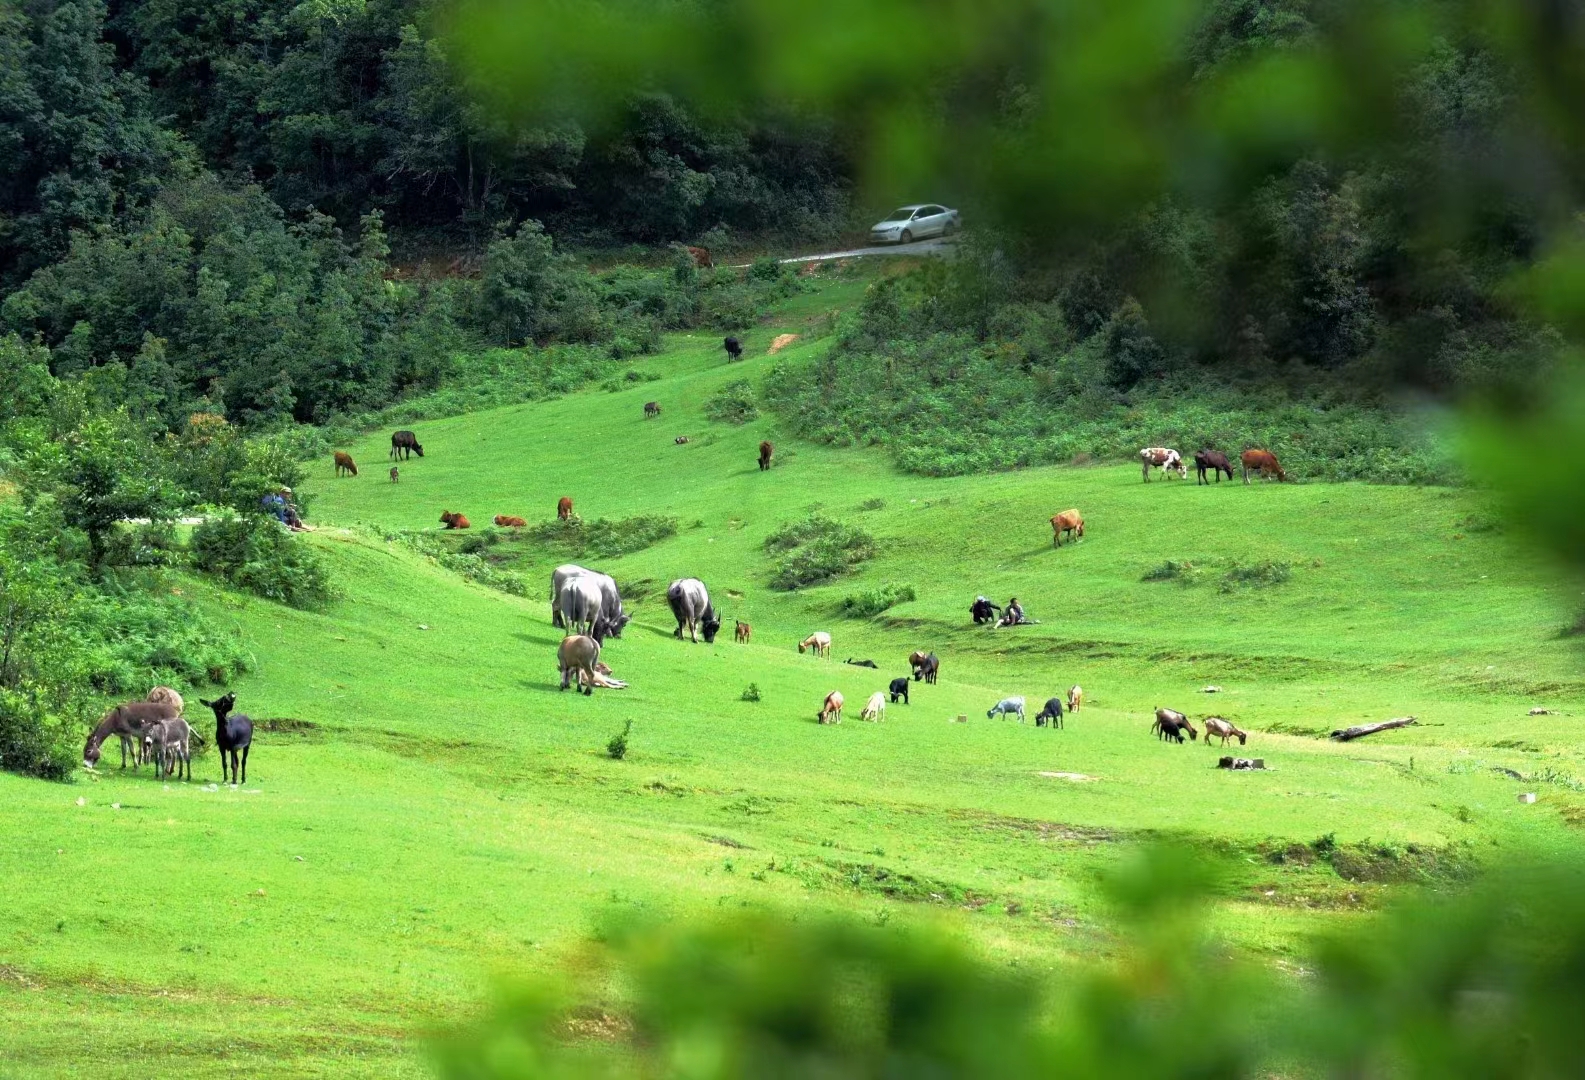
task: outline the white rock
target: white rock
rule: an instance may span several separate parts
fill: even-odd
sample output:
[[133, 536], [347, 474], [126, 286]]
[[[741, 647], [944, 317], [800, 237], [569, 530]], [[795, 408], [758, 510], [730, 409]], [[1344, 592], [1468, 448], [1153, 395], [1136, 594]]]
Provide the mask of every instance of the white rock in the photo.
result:
[[80, 807], [86, 805], [86, 798], [79, 796], [76, 801], [76, 805]]
[[1534, 804], [1537, 800], [1537, 795], [1534, 793], [1520, 793], [1517, 798], [1521, 804]]

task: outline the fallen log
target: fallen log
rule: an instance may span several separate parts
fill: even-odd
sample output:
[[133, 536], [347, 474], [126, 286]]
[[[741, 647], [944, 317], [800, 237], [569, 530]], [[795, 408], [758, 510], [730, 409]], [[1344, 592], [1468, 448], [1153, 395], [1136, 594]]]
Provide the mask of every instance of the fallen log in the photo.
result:
[[1349, 741], [1384, 731], [1419, 724], [1415, 716], [1405, 716], [1377, 723], [1353, 726], [1345, 729], [1335, 730], [1330, 733], [1330, 738], [1337, 741]]

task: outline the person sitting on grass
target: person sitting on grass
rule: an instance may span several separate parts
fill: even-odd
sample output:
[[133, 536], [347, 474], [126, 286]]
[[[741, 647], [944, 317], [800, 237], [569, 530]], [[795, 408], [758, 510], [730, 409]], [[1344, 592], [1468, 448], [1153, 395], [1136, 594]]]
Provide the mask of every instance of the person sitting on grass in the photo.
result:
[[1034, 621], [1026, 618], [1023, 610], [1016, 597], [1012, 597], [1008, 602], [1000, 619], [997, 623], [997, 627], [1008, 627], [1018, 625], [1032, 625]]
[[290, 498], [292, 492], [289, 487], [283, 486], [276, 491], [266, 495], [260, 500], [265, 512], [276, 518], [282, 525], [294, 532], [312, 531], [301, 520]]

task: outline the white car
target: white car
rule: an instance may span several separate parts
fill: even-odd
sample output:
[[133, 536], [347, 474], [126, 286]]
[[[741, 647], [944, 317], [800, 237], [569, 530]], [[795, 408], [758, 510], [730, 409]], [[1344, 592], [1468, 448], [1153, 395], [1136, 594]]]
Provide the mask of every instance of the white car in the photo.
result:
[[959, 212], [936, 204], [916, 204], [898, 208], [870, 229], [871, 243], [907, 243], [931, 237], [953, 235], [960, 226]]

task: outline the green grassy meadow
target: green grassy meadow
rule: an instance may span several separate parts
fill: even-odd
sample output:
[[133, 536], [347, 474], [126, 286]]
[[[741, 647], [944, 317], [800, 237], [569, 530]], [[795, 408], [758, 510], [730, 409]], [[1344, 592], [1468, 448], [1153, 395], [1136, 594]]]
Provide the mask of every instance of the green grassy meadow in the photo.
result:
[[[880, 923], [941, 925], [1007, 962], [1048, 970], [1106, 957], [1114, 946], [1097, 880], [1140, 839], [1169, 834], [1199, 845], [1226, 875], [1205, 922], [1232, 945], [1275, 964], [1302, 956], [1310, 934], [1366, 918], [1410, 881], [1455, 879], [1494, 859], [1577, 852], [1585, 799], [1577, 726], [1585, 712], [1579, 645], [1559, 634], [1581, 607], [1577, 589], [1507, 535], [1470, 491], [1349, 485], [1141, 482], [1135, 465], [1035, 469], [989, 476], [929, 480], [897, 473], [878, 450], [807, 445], [766, 417], [737, 428], [705, 422], [702, 403], [716, 387], [829, 347], [818, 337], [765, 356], [778, 324], [745, 336], [750, 360], [728, 366], [716, 336], [676, 335], [663, 355], [636, 362], [660, 380], [417, 425], [426, 453], [386, 480], [387, 431], [348, 447], [364, 474], [335, 480], [328, 457], [313, 484], [310, 520], [346, 597], [322, 613], [298, 612], [192, 580], [183, 585], [237, 626], [256, 662], [237, 697], [260, 725], [246, 786], [222, 790], [213, 752], [194, 760], [195, 783], [171, 785], [110, 767], [62, 786], [1, 775], [0, 1076], [423, 1075], [425, 1035], [471, 1015], [501, 975], [555, 972], [612, 916], [682, 917], [741, 907], [848, 912]], [[621, 559], [587, 560], [645, 593], [605, 658], [630, 689], [558, 693], [547, 579], [562, 553], [513, 540], [490, 550], [539, 585], [524, 599], [469, 584], [384, 534], [437, 527], [441, 510], [547, 519], [565, 494], [585, 520], [660, 513], [678, 518], [677, 536]], [[847, 580], [788, 594], [770, 591], [764, 536], [814, 509], [875, 534], [880, 554]], [[1155, 705], [1232, 718], [1269, 771], [1233, 774], [1212, 768], [1220, 750], [1160, 743], [1148, 731]], [[682, 575], [703, 578], [727, 622], [714, 646], [675, 641], [663, 588]], [[941, 654], [942, 679], [867, 725], [858, 710], [921, 647]], [[842, 597], [887, 580], [912, 584], [919, 598], [866, 621], [842, 617]], [[975, 629], [966, 609], [979, 592], [1000, 603], [1015, 593], [1038, 627]], [[1087, 703], [1061, 732], [1034, 728], [1032, 713], [1077, 682]], [[1340, 746], [1315, 733], [1407, 713], [1421, 725]], [[1284, 583], [1222, 589], [1227, 569], [1267, 560], [1289, 564]], [[1084, 541], [1055, 551], [1046, 519], [1071, 506], [1087, 519]], [[802, 296], [779, 321], [800, 330], [846, 292]], [[1028, 697], [1031, 724], [985, 719], [985, 709], [1010, 693]], [[838, 688], [849, 703], [841, 726], [814, 723], [822, 697]], [[1141, 580], [1168, 559], [1202, 568], [1194, 582]], [[795, 643], [814, 629], [833, 634], [831, 660], [798, 655]], [[605, 742], [632, 720], [628, 759], [607, 759]], [[761, 474], [754, 458], [762, 437], [777, 443], [776, 467]], [[1330, 835], [1344, 857], [1319, 859], [1311, 842]], [[733, 644], [732, 619], [753, 623], [753, 644]], [[196, 696], [187, 715], [213, 732]]]

